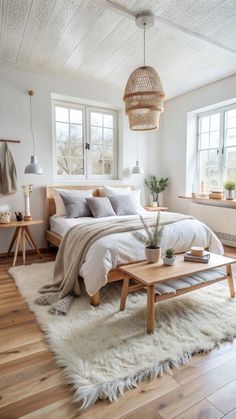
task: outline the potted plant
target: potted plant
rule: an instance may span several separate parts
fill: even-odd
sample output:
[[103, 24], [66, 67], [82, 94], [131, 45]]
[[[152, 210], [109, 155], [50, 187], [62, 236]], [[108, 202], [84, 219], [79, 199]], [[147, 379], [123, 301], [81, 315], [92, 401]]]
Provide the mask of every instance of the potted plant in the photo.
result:
[[160, 227], [160, 211], [158, 211], [158, 213], [155, 227], [148, 227], [148, 226], [145, 222], [142, 216], [140, 216], [140, 218], [143, 224], [146, 235], [140, 232], [135, 232], [134, 234], [137, 239], [145, 245], [145, 255], [148, 262], [149, 263], [155, 263], [159, 261], [161, 253], [161, 243], [164, 226]]
[[226, 199], [229, 200], [233, 200], [234, 198], [235, 190], [236, 186], [236, 182], [232, 181], [226, 181], [224, 185], [224, 187], [226, 191]]
[[151, 206], [159, 206], [159, 194], [163, 191], [165, 190], [168, 185], [168, 178], [163, 178], [158, 179], [156, 175], [150, 175], [149, 179], [145, 179], [145, 184], [147, 188], [148, 188], [152, 196], [152, 199]]
[[172, 266], [175, 262], [176, 258], [174, 249], [170, 248], [168, 249], [166, 249], [165, 254], [163, 257], [163, 263], [166, 265]]

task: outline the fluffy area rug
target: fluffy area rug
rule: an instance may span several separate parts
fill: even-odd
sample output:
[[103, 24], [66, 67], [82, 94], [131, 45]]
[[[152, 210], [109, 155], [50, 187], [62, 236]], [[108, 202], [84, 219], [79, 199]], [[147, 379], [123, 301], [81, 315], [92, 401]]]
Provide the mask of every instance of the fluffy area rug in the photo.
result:
[[90, 305], [88, 297], [84, 294], [73, 302], [71, 310], [67, 316], [54, 316], [49, 314], [47, 306], [39, 306], [33, 303], [39, 288], [52, 280], [53, 262], [11, 268], [9, 272], [14, 279], [21, 293], [26, 300], [30, 308], [34, 312], [41, 327], [45, 333], [50, 347], [54, 354], [59, 365], [63, 367], [67, 382], [72, 383], [75, 390], [75, 400], [84, 408], [92, 404], [98, 399], [108, 399], [113, 401], [126, 390], [136, 387], [140, 381], [153, 379], [164, 372], [170, 373], [172, 368], [188, 361], [192, 355], [199, 352], [211, 350], [222, 341], [231, 340], [236, 336], [236, 300], [228, 298], [228, 291], [225, 283], [217, 284], [181, 297], [157, 304], [155, 314], [155, 331], [153, 335], [146, 335], [146, 294], [141, 292], [128, 295], [126, 311], [119, 313], [119, 306], [121, 286], [116, 284], [105, 287], [101, 294], [101, 305], [95, 308]]

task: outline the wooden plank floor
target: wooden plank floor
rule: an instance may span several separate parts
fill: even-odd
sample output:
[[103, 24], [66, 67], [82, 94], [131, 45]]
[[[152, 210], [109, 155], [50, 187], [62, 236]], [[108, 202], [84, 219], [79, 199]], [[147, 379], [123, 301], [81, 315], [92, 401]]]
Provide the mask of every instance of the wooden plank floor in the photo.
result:
[[[142, 383], [138, 388], [125, 393], [117, 402], [112, 404], [106, 401], [100, 401], [90, 408], [80, 413], [72, 400], [72, 390], [70, 386], [64, 385], [61, 370], [57, 368], [55, 363], [36, 321], [33, 314], [29, 312], [26, 304], [15, 286], [14, 282], [8, 274], [8, 269], [11, 265], [11, 259], [4, 258], [0, 260], [0, 418], [51, 418], [114, 419], [118, 418], [133, 419], [154, 419], [165, 418], [192, 419], [217, 419], [223, 417], [227, 419], [236, 419], [236, 344], [227, 343], [206, 355], [197, 355], [186, 365], [173, 371], [172, 377], [166, 374], [162, 377], [148, 383]], [[236, 257], [236, 249], [226, 247], [226, 254]], [[42, 262], [52, 260], [55, 256], [45, 253]], [[28, 263], [38, 261], [37, 256], [29, 255], [27, 259]]]

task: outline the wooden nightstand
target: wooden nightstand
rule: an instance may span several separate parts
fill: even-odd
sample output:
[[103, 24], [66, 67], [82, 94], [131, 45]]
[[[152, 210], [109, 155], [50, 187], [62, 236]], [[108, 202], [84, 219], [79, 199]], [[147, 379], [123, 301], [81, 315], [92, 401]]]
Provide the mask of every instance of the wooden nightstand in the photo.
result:
[[168, 209], [168, 207], [157, 207], [145, 206], [144, 208], [148, 211], [152, 211], [150, 212], [157, 211], [167, 211]]
[[26, 256], [26, 242], [27, 240], [32, 249], [34, 249], [40, 258], [42, 257], [36, 242], [29, 228], [29, 227], [40, 224], [43, 224], [43, 220], [34, 220], [30, 221], [12, 221], [6, 224], [0, 224], [0, 229], [15, 228], [15, 231], [10, 244], [8, 251], [8, 257], [15, 243], [15, 249], [13, 261], [13, 266], [15, 266], [17, 258], [20, 245], [20, 241], [22, 241], [22, 248], [23, 264], [25, 264]]

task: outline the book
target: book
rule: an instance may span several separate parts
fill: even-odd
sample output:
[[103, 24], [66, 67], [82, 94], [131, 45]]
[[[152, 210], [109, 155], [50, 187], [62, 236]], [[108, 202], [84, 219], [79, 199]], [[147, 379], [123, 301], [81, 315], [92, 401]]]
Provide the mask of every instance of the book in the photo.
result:
[[208, 252], [204, 252], [206, 253], [202, 256], [196, 256], [192, 255], [191, 251], [189, 251], [184, 254], [184, 260], [187, 261], [203, 263], [208, 263], [208, 262], [210, 258], [210, 253]]
[[224, 195], [224, 192], [222, 191], [211, 191], [209, 195], [209, 198], [212, 199], [223, 199]]

